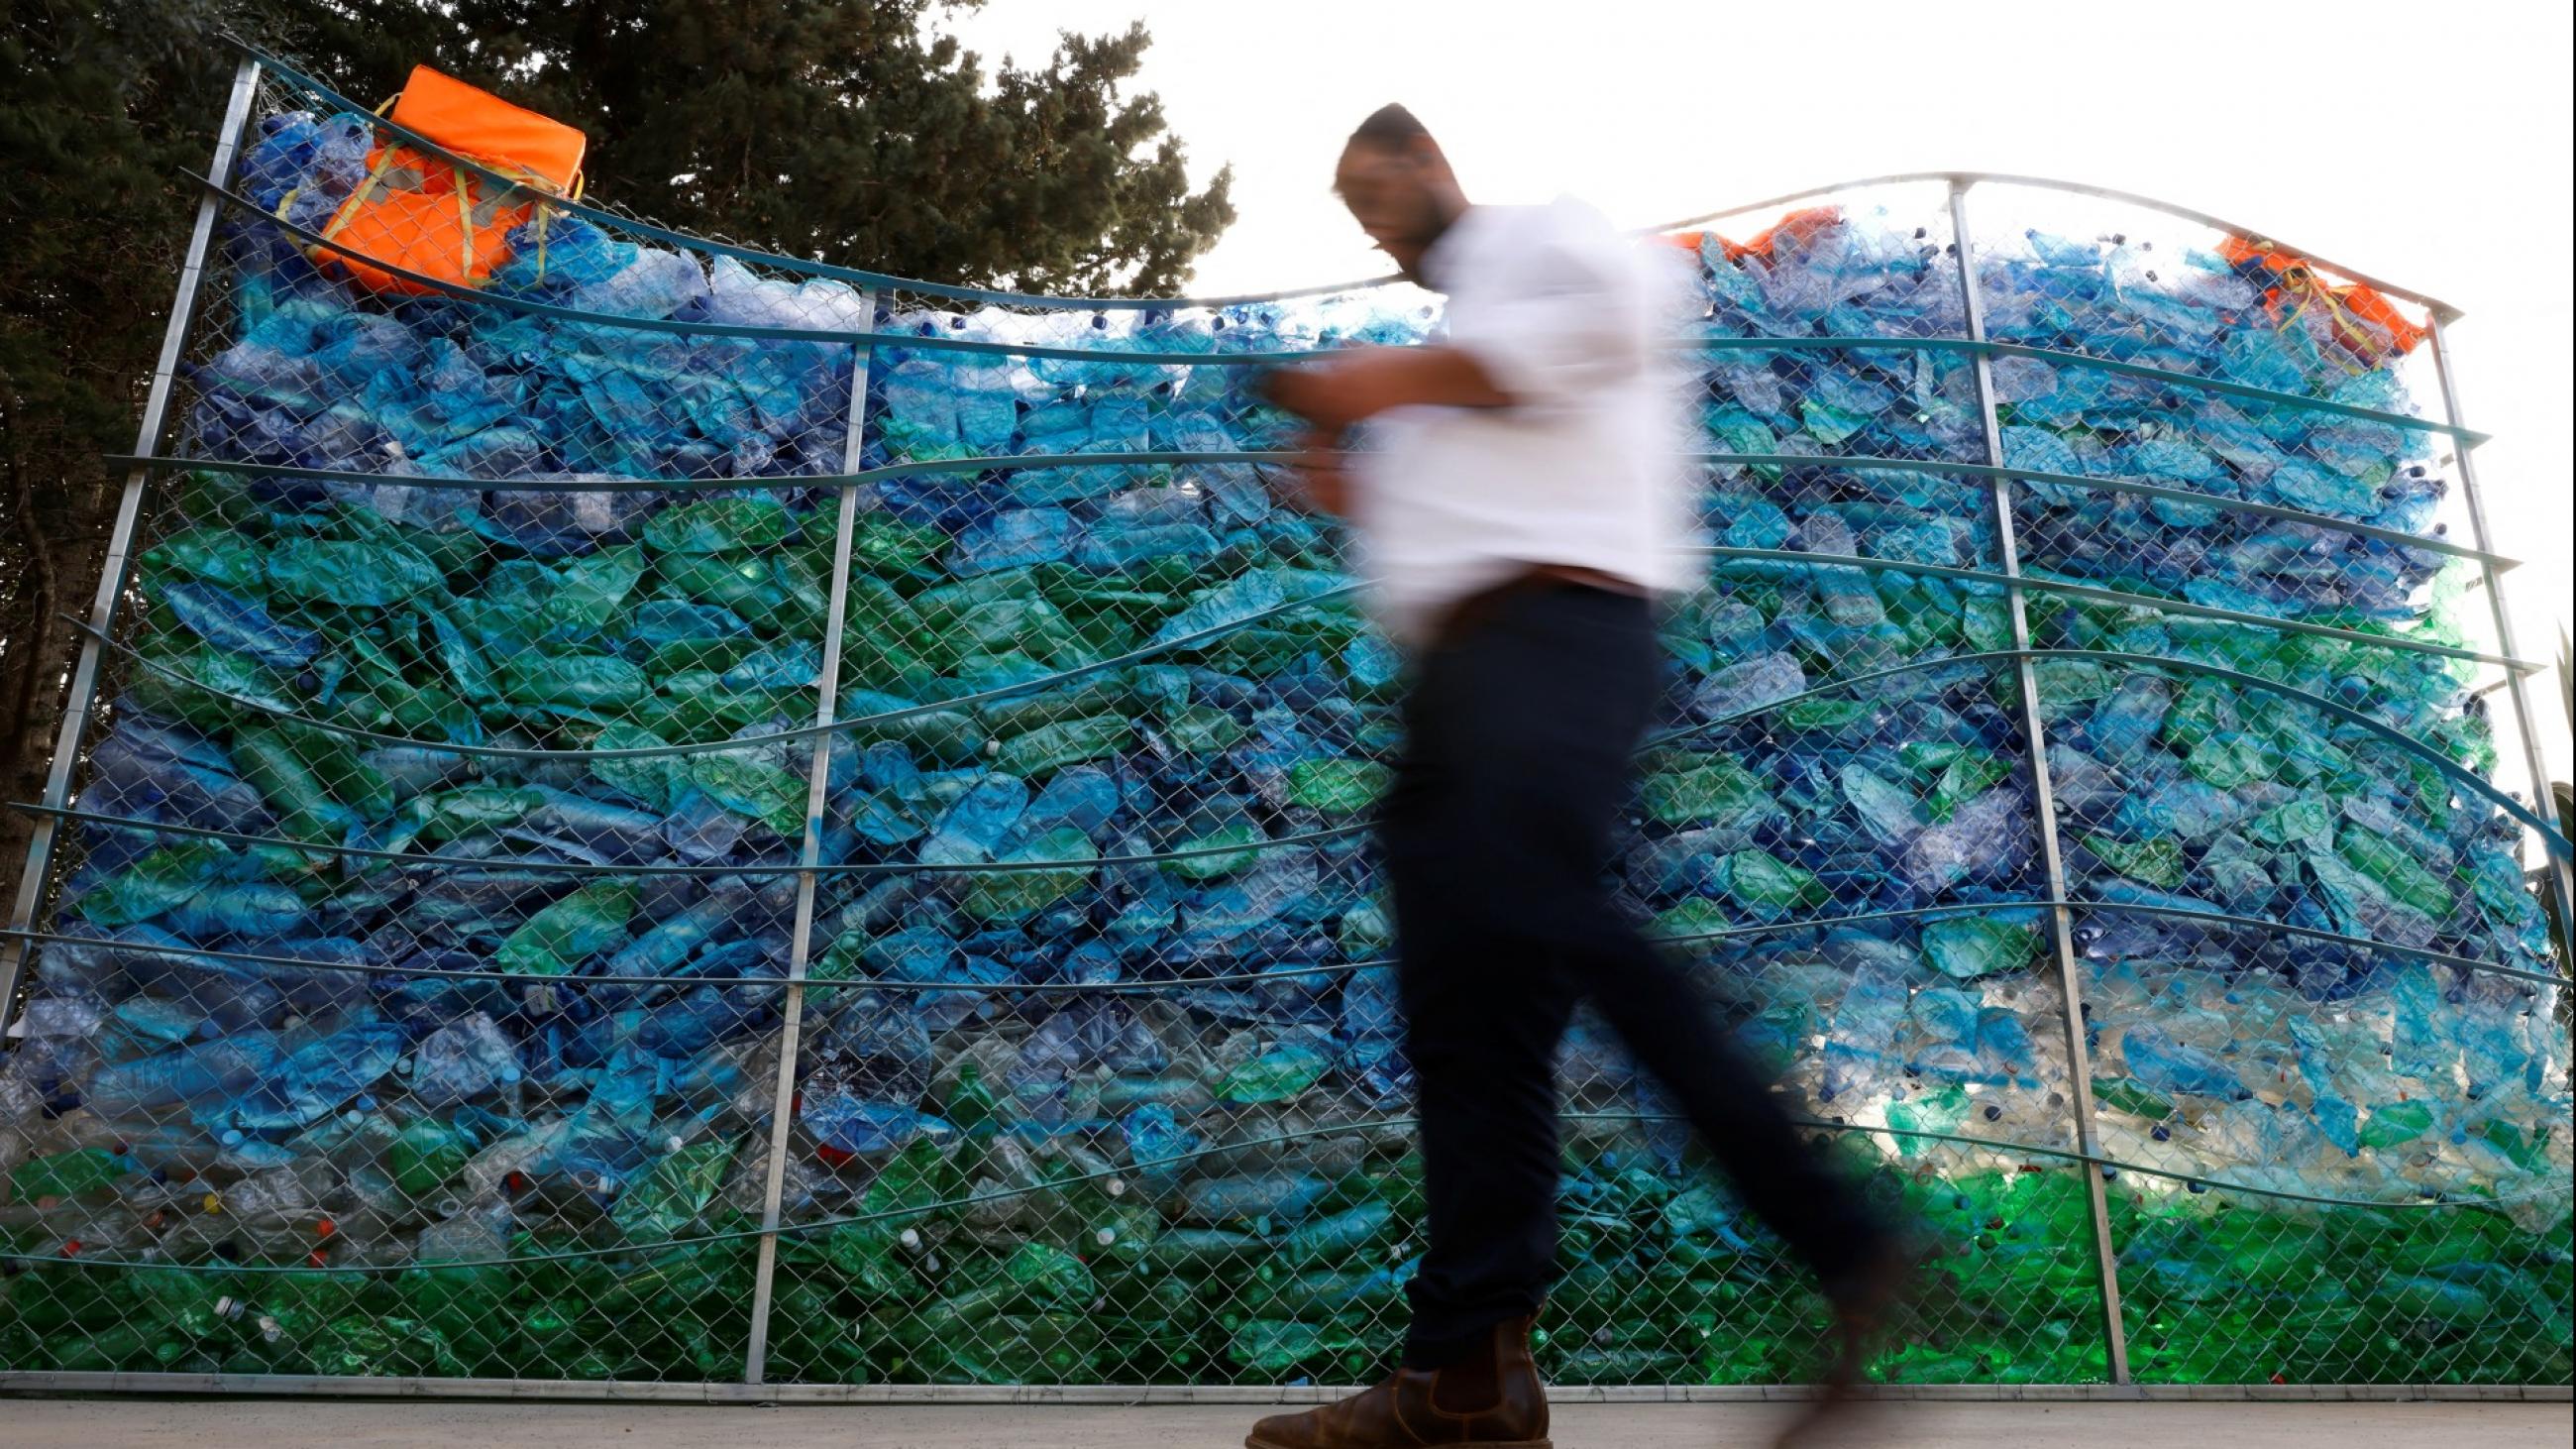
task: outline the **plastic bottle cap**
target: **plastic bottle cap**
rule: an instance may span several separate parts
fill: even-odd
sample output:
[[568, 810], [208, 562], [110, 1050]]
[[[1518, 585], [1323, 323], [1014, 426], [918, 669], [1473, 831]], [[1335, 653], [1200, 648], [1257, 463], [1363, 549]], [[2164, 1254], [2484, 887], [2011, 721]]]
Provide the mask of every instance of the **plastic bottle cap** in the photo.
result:
[[1123, 1178], [1113, 1177], [1107, 1180], [1105, 1191], [1111, 1198], [1123, 1196], [1127, 1190], [1127, 1186]]
[[666, 1140], [666, 1150], [672, 1152], [679, 1152], [685, 1145], [682, 1138], [677, 1135], [671, 1135]]
[[918, 1249], [921, 1245], [921, 1240], [917, 1230], [907, 1227], [900, 1233], [898, 1241], [901, 1246], [907, 1249]]
[[1105, 1248], [1117, 1242], [1117, 1233], [1112, 1229], [1104, 1228], [1097, 1231], [1095, 1235], [1095, 1240], [1098, 1245]]
[[317, 1220], [314, 1231], [317, 1238], [326, 1239], [334, 1235], [337, 1231], [336, 1223], [332, 1218], [325, 1217]]

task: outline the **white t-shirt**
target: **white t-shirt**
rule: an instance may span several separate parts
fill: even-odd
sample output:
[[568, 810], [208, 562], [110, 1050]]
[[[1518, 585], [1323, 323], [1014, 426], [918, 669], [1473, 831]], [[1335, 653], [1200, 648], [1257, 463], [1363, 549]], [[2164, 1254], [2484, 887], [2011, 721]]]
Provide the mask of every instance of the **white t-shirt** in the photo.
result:
[[1352, 510], [1361, 571], [1374, 585], [1374, 606], [1393, 637], [1419, 646], [1448, 605], [1538, 563], [1595, 569], [1664, 593], [1690, 587], [1700, 570], [1684, 549], [1694, 533], [1677, 452], [1681, 441], [1673, 351], [1657, 345], [1676, 319], [1679, 296], [1654, 257], [1583, 202], [1563, 198], [1546, 207], [1471, 207], [1437, 240], [1422, 262], [1424, 284], [1448, 296], [1445, 318], [1432, 340], [1466, 351], [1516, 404], [1507, 408], [1414, 407], [1392, 410], [1373, 421], [1369, 449], [1356, 458]]

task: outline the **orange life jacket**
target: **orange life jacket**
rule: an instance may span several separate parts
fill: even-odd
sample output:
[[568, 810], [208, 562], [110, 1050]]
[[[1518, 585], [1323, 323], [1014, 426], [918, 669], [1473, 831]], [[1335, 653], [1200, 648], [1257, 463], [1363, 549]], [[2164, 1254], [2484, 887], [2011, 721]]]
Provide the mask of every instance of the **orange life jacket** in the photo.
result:
[[2407, 318], [2382, 294], [2362, 283], [2330, 285], [2320, 280], [2310, 260], [2251, 237], [2228, 236], [2219, 244], [2220, 255], [2234, 267], [2268, 273], [2271, 283], [2263, 294], [2266, 305], [2284, 328], [2312, 306], [2323, 306], [2335, 341], [2364, 362], [2375, 365], [2389, 355], [2410, 353], [2430, 332]]
[[[394, 137], [371, 149], [366, 177], [320, 231], [330, 244], [311, 247], [313, 258], [374, 291], [417, 294], [436, 290], [387, 269], [394, 268], [455, 285], [478, 286], [510, 258], [510, 234], [534, 218], [541, 265], [547, 197], [579, 196], [585, 133], [509, 103], [425, 66], [416, 66], [391, 106], [390, 120], [508, 179], [497, 180]], [[278, 208], [282, 217], [295, 196], [291, 191]]]

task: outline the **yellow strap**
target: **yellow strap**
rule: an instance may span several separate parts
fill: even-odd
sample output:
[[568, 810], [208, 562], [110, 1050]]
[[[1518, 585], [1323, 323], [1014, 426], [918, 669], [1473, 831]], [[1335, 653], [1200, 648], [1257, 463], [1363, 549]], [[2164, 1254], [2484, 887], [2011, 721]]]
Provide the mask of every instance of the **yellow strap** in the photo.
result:
[[537, 259], [534, 280], [541, 285], [545, 277], [547, 266], [547, 251], [550, 211], [546, 202], [541, 199], [533, 206], [532, 225], [535, 235]]
[[462, 253], [460, 265], [460, 279], [470, 285], [473, 274], [474, 242], [474, 222], [471, 195], [471, 176], [461, 169], [453, 169], [454, 191], [458, 199]]
[[[380, 185], [382, 176], [391, 163], [393, 148], [381, 148], [371, 165], [367, 176], [334, 213], [319, 233], [326, 241], [334, 238], [357, 208]], [[317, 261], [324, 255], [339, 255], [347, 262], [347, 254], [318, 246], [309, 250]]]
[[[2348, 351], [2358, 352], [2371, 344], [2371, 336], [2349, 314], [2339, 298], [2316, 278], [2309, 267], [2303, 265], [2282, 277], [2283, 288], [2297, 295], [2299, 301], [2280, 322], [2276, 330], [2285, 331], [2307, 312], [2310, 306], [2322, 300], [2327, 321], [2342, 338]], [[2369, 370], [2367, 365], [2359, 365], [2333, 358], [2350, 375], [2357, 376]]]

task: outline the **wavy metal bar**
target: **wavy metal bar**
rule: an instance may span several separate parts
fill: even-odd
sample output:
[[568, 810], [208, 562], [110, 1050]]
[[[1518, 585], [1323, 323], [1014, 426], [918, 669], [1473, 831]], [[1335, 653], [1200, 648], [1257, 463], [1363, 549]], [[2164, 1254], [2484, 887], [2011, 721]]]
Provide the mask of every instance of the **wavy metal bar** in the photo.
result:
[[[723, 740], [665, 746], [600, 749], [546, 749], [467, 745], [386, 734], [309, 716], [215, 688], [156, 661], [121, 641], [107, 640], [107, 646], [146, 669], [226, 703], [337, 735], [388, 744], [418, 746], [461, 755], [517, 759], [582, 758], [598, 760], [663, 757], [757, 747], [774, 743], [857, 731], [1049, 689], [1076, 678], [1193, 646], [1292, 611], [1349, 597], [1359, 585], [1343, 585], [1245, 615], [1225, 623], [1029, 681], [1001, 686], [952, 699], [833, 722]], [[87, 633], [85, 623], [65, 619]]]
[[[1981, 902], [1962, 902], [1755, 923], [1706, 932], [1648, 934], [1658, 945], [1703, 948], [1740, 940], [1894, 922], [2034, 912], [2055, 907], [2107, 915], [2136, 914], [2268, 934], [2283, 934], [2358, 951], [2396, 956], [2563, 990], [2571, 984], [2565, 978], [2444, 951], [2222, 912], [2085, 897], [2032, 896]], [[653, 986], [784, 987], [792, 978], [782, 975], [545, 976], [487, 968], [418, 968], [378, 963], [323, 961], [187, 945], [162, 945], [31, 929], [0, 930], [0, 937], [182, 958], [200, 957], [289, 970], [603, 988]], [[896, 992], [961, 991], [1010, 996], [1135, 994], [1339, 975], [1395, 966], [1395, 957], [1343, 962], [1277, 965], [1257, 972], [1095, 983], [851, 977], [806, 980], [809, 986]], [[795, 873], [789, 866], [769, 872], [776, 877]]]
[[1720, 559], [1908, 572], [2001, 586], [2009, 583], [2112, 605], [2203, 617], [2272, 630], [2498, 666], [2524, 673], [2540, 672], [2551, 666], [2447, 645], [2205, 605], [2191, 601], [2130, 593], [2043, 575], [2018, 575], [1865, 556], [1713, 545], [1696, 548], [1690, 552]]
[[2448, 540], [2273, 504], [2128, 479], [1971, 463], [1852, 454], [1827, 455], [1707, 452], [1681, 454], [1686, 461], [1717, 465], [1766, 466], [1818, 471], [1865, 469], [2008, 479], [2137, 495], [2236, 513], [2267, 517], [2307, 527], [2350, 534], [2399, 546], [2482, 562], [2501, 572], [2520, 566], [2523, 561]]
[[687, 479], [606, 477], [595, 479], [487, 479], [448, 475], [404, 475], [346, 469], [325, 469], [205, 458], [102, 455], [104, 461], [161, 471], [212, 471], [244, 476], [494, 493], [700, 494], [778, 490], [819, 492], [920, 474], [1001, 472], [1066, 467], [1192, 464], [1275, 464], [1293, 462], [1297, 454], [1286, 450], [1142, 450], [1112, 453], [1027, 453], [902, 461], [852, 473], [795, 476], [783, 475]]
[[[1298, 1141], [1360, 1133], [1408, 1132], [1419, 1126], [1417, 1117], [1360, 1119], [1252, 1138], [1207, 1144], [1185, 1153], [956, 1198], [779, 1224], [775, 1229], [752, 1228], [483, 1259], [337, 1264], [321, 1270], [299, 1265], [128, 1260], [84, 1254], [68, 1258], [45, 1254], [0, 1253], [0, 1260], [61, 1266], [174, 1269], [226, 1273], [434, 1273], [652, 1252], [755, 1238], [772, 1231], [780, 1235], [822, 1231], [964, 1207], [990, 1201], [1107, 1180], [1157, 1168], [1187, 1166], [1215, 1153], [1237, 1154]], [[1945, 1142], [2000, 1153], [2039, 1156], [2081, 1167], [2134, 1172], [2207, 1188], [2324, 1205], [2383, 1210], [2486, 1207], [2556, 1198], [2563, 1191], [2553, 1187], [2512, 1199], [2441, 1195], [2399, 1201], [2336, 1198], [2226, 1180], [2040, 1144], [1792, 1115], [1803, 1128]], [[1559, 1120], [1618, 1123], [1681, 1122], [1674, 1114], [1564, 1112]]]
[[9, 800], [0, 806], [25, 814], [86, 823], [105, 830], [217, 840], [232, 844], [379, 862], [390, 865], [472, 870], [531, 870], [578, 876], [628, 876], [721, 877], [811, 873], [825, 875], [1010, 873], [1153, 864], [1182, 860], [1221, 857], [1285, 846], [1321, 844], [1363, 832], [1367, 826], [1355, 825], [1267, 838], [1259, 842], [1077, 860], [968, 863], [820, 862], [808, 867], [787, 860], [720, 865], [622, 864], [575, 861], [469, 857], [385, 850], [232, 831]]
[[[1290, 463], [1297, 457], [1291, 450], [1142, 450], [1130, 452], [1004, 454], [897, 462], [849, 474], [726, 478], [483, 479], [451, 475], [411, 475], [253, 463], [222, 459], [101, 455], [108, 465], [158, 471], [213, 471], [243, 476], [494, 493], [649, 493], [698, 494], [733, 491], [822, 490], [922, 474], [995, 472], [1062, 467]], [[1771, 466], [1809, 470], [1865, 469], [2017, 479], [2053, 485], [2119, 492], [2264, 517], [2489, 564], [2502, 573], [2523, 561], [2439, 538], [2247, 499], [2116, 478], [1883, 455], [1686, 452], [1676, 455], [1683, 461], [1710, 465]]]
[[[1004, 305], [1075, 310], [1149, 310], [1246, 305], [1386, 287], [1403, 279], [1390, 275], [1269, 292], [1201, 297], [1070, 297], [933, 283], [782, 254], [679, 231], [584, 202], [549, 201], [551, 207], [641, 235], [779, 269], [871, 287]], [[2268, 238], [2271, 234], [2158, 198], [2091, 184], [2010, 173], [1967, 170], [1902, 172], [1843, 180], [1637, 229], [1640, 235], [1681, 231], [1729, 217], [1845, 192], [1894, 185], [1961, 182], [2024, 186], [2099, 198], [2161, 211], [2214, 229], [2252, 238]], [[262, 49], [228, 37], [228, 42], [280, 80], [350, 114], [368, 116], [372, 126], [403, 139], [410, 146], [497, 181], [516, 182], [350, 99]], [[2332, 261], [2306, 249], [2275, 242], [2307, 259], [2311, 264], [2454, 318], [2464, 314], [2452, 304]]]
[[[1649, 749], [1755, 717], [1786, 704], [1867, 683], [1945, 667], [2022, 659], [2072, 658], [2180, 670], [2208, 675], [2290, 698], [2368, 732], [2419, 757], [2464, 790], [2481, 797], [2539, 833], [2550, 854], [2576, 859], [2576, 848], [2555, 825], [2489, 781], [2400, 730], [2297, 686], [2193, 659], [2122, 651], [2051, 648], [1970, 652], [1923, 659], [1824, 681], [1809, 689], [1745, 710], [1664, 731], [1643, 741], [1640, 749]], [[811, 727], [782, 734], [710, 744], [624, 750], [516, 750], [504, 747], [454, 745], [388, 736], [307, 720], [317, 728], [436, 750], [517, 758], [656, 756], [748, 745], [814, 733]], [[1881, 568], [1992, 578], [1969, 571], [1852, 556], [1746, 550], [1770, 558], [1812, 566]], [[945, 706], [924, 706], [834, 724], [833, 729], [858, 728], [875, 721], [913, 717]], [[1061, 682], [1052, 678], [952, 702], [971, 702]], [[113, 646], [148, 665], [129, 645]], [[2029, 586], [2049, 586], [2051, 581], [2029, 577]], [[242, 701], [272, 713], [275, 708], [256, 701]], [[2153, 606], [2169, 602], [2140, 597], [2138, 602]], [[1111, 667], [1123, 659], [1092, 667]]]
[[[662, 746], [580, 750], [456, 744], [384, 733], [316, 718], [263, 701], [223, 691], [150, 658], [128, 644], [99, 636], [110, 648], [149, 671], [237, 707], [347, 737], [397, 745], [415, 745], [461, 755], [500, 758], [652, 758], [726, 750], [866, 729], [1048, 689], [1073, 679], [1197, 644], [1289, 611], [1353, 596], [1365, 586], [1356, 582], [1286, 602], [1223, 624], [1036, 679], [944, 700], [837, 722], [714, 741]], [[2466, 649], [2108, 589], [2040, 576], [2020, 576], [2021, 585], [2101, 603], [2203, 617], [2260, 628], [2493, 665], [2524, 673], [2539, 672], [2549, 666]], [[1694, 554], [1751, 562], [1900, 571], [2002, 586], [2015, 580], [2001, 573], [1865, 556], [1712, 546], [1690, 550]], [[85, 622], [65, 616], [65, 622], [85, 633], [91, 632]]]
[[[1006, 306], [1071, 310], [1169, 310], [1249, 305], [1384, 287], [1402, 281], [1393, 275], [1270, 292], [1208, 297], [1072, 297], [960, 286], [867, 271], [763, 250], [668, 228], [585, 202], [549, 198], [549, 208], [643, 236], [781, 270], [847, 282], [858, 287], [901, 291]], [[474, 158], [459, 154], [339, 93], [246, 42], [227, 37], [229, 42], [279, 79], [353, 115], [365, 116], [372, 127], [403, 139], [408, 146], [505, 185], [521, 186], [522, 180], [493, 171]]]
[[[2017, 186], [2088, 196], [2156, 210], [2217, 230], [2253, 239], [2267, 239], [2271, 234], [2174, 203], [2141, 194], [2085, 183], [2010, 173], [1967, 170], [1892, 173], [1828, 184], [1648, 228], [1652, 232], [1676, 231], [1702, 226], [1711, 221], [1843, 192], [1887, 186], [1941, 182], [1968, 185], [1986, 183]], [[2432, 296], [2379, 279], [2296, 246], [2275, 241], [2270, 244], [2295, 253], [2315, 266], [2451, 317], [2462, 315], [2459, 309]]]
[[[1649, 748], [1740, 722], [1768, 710], [1834, 690], [1945, 666], [2015, 660], [2027, 656], [2036, 659], [2067, 658], [2180, 670], [2226, 679], [2242, 687], [2257, 688], [2296, 700], [2418, 756], [2458, 786], [2485, 799], [2540, 834], [2552, 854], [2576, 858], [2576, 846], [2552, 824], [2505, 791], [2400, 730], [2296, 686], [2197, 660], [2124, 651], [2051, 648], [2047, 649], [1979, 651], [1920, 660], [1834, 679], [1752, 709], [1671, 729], [1646, 740]], [[1837, 567], [1853, 561], [1837, 556], [1789, 555], [1793, 558], [1827, 557]], [[1890, 567], [1911, 567], [1876, 561]], [[2047, 581], [2028, 579], [2034, 586]]]
[[[613, 989], [651, 986], [786, 987], [801, 980], [787, 975], [548, 975], [506, 971], [495, 968], [414, 967], [373, 962], [322, 961], [219, 948], [160, 944], [38, 930], [0, 929], [0, 938], [95, 948], [188, 960], [192, 957], [275, 969], [431, 980], [482, 981], [539, 987]], [[1098, 983], [989, 981], [896, 981], [878, 978], [801, 978], [803, 984], [815, 989], [970, 991], [993, 995], [1070, 994], [1146, 994], [1178, 988], [1272, 982], [1298, 976], [1344, 973], [1395, 965], [1392, 957], [1371, 960], [1200, 977]], [[774, 873], [783, 876], [795, 874], [792, 866]]]
[[[860, 346], [1179, 367], [1258, 367], [1330, 357], [1332, 348], [1247, 353], [1125, 350], [998, 342], [944, 336], [848, 330], [814, 330], [600, 314], [469, 287], [418, 273], [262, 211], [246, 198], [195, 173], [183, 173], [200, 186], [314, 249], [355, 258], [430, 293], [577, 326], [679, 335]], [[2449, 423], [2112, 359], [2030, 345], [1970, 338], [1676, 337], [1662, 344], [1675, 351], [1882, 350], [1930, 351], [2021, 356], [2110, 372], [2292, 408], [2335, 414], [2411, 430], [2447, 434], [2472, 447], [2489, 440], [2489, 435]]]
[[2136, 363], [2047, 347], [1975, 337], [1904, 337], [1870, 338], [1792, 336], [1788, 337], [1708, 337], [1673, 339], [1667, 345], [1678, 350], [1743, 351], [1887, 349], [2033, 358], [2065, 366], [2086, 368], [2245, 398], [2274, 405], [2346, 416], [2409, 430], [2446, 434], [2472, 446], [2491, 440], [2490, 436], [2450, 423]]
[[948, 336], [849, 330], [803, 329], [594, 313], [466, 286], [415, 271], [264, 211], [254, 202], [200, 174], [183, 170], [181, 174], [226, 202], [316, 250], [357, 259], [424, 292], [585, 327], [698, 336], [1084, 360], [1119, 360], [1149, 366], [1253, 366], [1329, 356], [1331, 349], [1258, 353], [1134, 351], [993, 342]]

